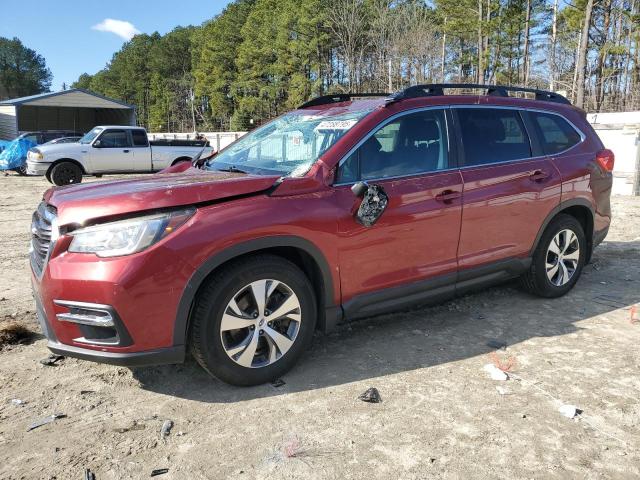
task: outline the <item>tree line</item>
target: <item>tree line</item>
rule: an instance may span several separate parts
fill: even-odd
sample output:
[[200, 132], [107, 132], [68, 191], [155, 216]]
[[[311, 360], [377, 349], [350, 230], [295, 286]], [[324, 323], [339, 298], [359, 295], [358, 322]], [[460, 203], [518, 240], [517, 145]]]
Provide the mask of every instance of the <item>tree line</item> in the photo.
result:
[[180, 27], [166, 34], [138, 35], [124, 45], [105, 68], [94, 75], [83, 74], [73, 86], [86, 88], [137, 105], [139, 122], [154, 131], [246, 130], [298, 105], [313, 96], [338, 92], [390, 92], [416, 83], [465, 82], [526, 86], [564, 92], [574, 104], [590, 111], [640, 110], [640, 0], [434, 0], [428, 3], [411, 0], [238, 0], [228, 4], [221, 14], [197, 27]]

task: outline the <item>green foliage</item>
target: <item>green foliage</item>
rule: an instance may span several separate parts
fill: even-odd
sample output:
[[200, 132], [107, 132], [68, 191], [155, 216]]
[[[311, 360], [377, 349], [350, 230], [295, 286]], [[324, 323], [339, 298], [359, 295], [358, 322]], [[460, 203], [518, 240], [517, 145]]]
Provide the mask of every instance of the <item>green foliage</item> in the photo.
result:
[[44, 58], [33, 50], [24, 46], [20, 40], [16, 38], [11, 39], [0, 37], [0, 99], [13, 98], [48, 92], [51, 85], [51, 72], [46, 66]]
[[[247, 130], [320, 94], [344, 91], [379, 91], [420, 82], [444, 81], [498, 83], [548, 87], [553, 74], [554, 87], [574, 93], [577, 88], [575, 75], [578, 41], [585, 19], [586, 0], [559, 1], [555, 45], [551, 46], [553, 0], [311, 0], [234, 0], [216, 17], [197, 27], [177, 28], [165, 35], [137, 35], [117, 52], [105, 68], [94, 75], [82, 74], [73, 85], [136, 104], [140, 123], [153, 130]], [[623, 0], [597, 0], [594, 9], [587, 55], [588, 67], [587, 88], [592, 92], [618, 89], [617, 101], [640, 101], [640, 69], [638, 65], [638, 4]], [[548, 62], [553, 48], [555, 64]]]

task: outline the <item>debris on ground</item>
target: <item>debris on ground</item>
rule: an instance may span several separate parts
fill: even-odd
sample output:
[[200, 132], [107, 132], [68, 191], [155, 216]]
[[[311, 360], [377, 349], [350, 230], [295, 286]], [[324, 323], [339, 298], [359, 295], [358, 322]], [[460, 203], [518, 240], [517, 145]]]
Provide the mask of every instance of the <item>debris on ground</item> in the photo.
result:
[[485, 344], [489, 347], [498, 350], [502, 350], [506, 349], [507, 345], [507, 343], [501, 340], [495, 339], [491, 339]]
[[164, 421], [162, 426], [161, 429], [161, 438], [164, 439], [169, 436], [170, 432], [174, 425], [174, 423], [172, 420], [168, 419], [168, 420]]
[[150, 476], [153, 477], [161, 475], [168, 473], [169, 469], [167, 468], [161, 468], [159, 469], [155, 469], [152, 471]]
[[96, 477], [94, 473], [89, 469], [85, 469], [84, 476], [84, 480], [96, 480]]
[[270, 383], [273, 387], [278, 388], [283, 386], [287, 383], [283, 380], [279, 378]]
[[31, 431], [35, 429], [50, 423], [58, 419], [66, 418], [66, 414], [62, 414], [56, 413], [35, 422], [28, 427], [27, 431]]
[[630, 321], [631, 325], [640, 324], [640, 316], [638, 313], [638, 307], [637, 305], [633, 305], [630, 310]]
[[18, 405], [16, 406], [23, 405], [26, 403], [24, 400], [18, 399], [12, 399], [11, 402], [14, 405]]
[[509, 372], [513, 371], [516, 365], [516, 361], [515, 357], [511, 356], [507, 356], [502, 358], [498, 355], [498, 353], [494, 351], [489, 354], [489, 358], [496, 367], [504, 372]]
[[50, 354], [49, 356], [41, 360], [40, 361], [41, 364], [47, 366], [56, 366], [56, 363], [64, 359], [65, 357], [61, 355], [55, 354]]
[[576, 406], [569, 404], [563, 404], [558, 410], [562, 415], [568, 418], [572, 419], [581, 414], [582, 410], [578, 409]]
[[506, 372], [500, 369], [492, 363], [484, 365], [483, 370], [488, 373], [493, 380], [501, 381], [505, 381], [509, 379], [509, 377]]
[[358, 397], [362, 401], [370, 403], [379, 403], [383, 401], [378, 390], [374, 387], [370, 387], [363, 393]]
[[509, 390], [504, 388], [500, 386], [496, 386], [496, 388], [497, 392], [501, 395], [510, 395], [512, 394]]
[[30, 340], [34, 337], [35, 333], [20, 322], [15, 321], [0, 322], [0, 347], [7, 345], [14, 345], [24, 343]]
[[302, 444], [300, 440], [297, 436], [293, 436], [293, 437], [285, 442], [282, 446], [282, 453], [285, 458], [294, 458], [299, 456], [304, 453], [304, 449], [302, 448]]
[[138, 421], [133, 421], [129, 426], [121, 427], [117, 427], [113, 429], [114, 432], [119, 433], [125, 433], [131, 431], [139, 430], [143, 430], [145, 427], [144, 425], [137, 422]]

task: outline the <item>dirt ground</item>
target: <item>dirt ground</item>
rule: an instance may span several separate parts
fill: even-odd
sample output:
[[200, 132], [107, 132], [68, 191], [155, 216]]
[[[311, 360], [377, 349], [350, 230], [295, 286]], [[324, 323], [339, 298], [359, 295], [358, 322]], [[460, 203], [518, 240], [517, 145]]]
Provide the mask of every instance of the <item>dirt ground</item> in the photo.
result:
[[[49, 353], [40, 334], [33, 343], [5, 347], [0, 353], [0, 479], [80, 479], [89, 467], [98, 480], [148, 478], [154, 469], [169, 468], [163, 479], [281, 478], [382, 479], [392, 478], [621, 479], [640, 477], [640, 323], [632, 320], [632, 307], [640, 303], [640, 198], [613, 198], [614, 219], [609, 237], [596, 251], [575, 289], [563, 299], [543, 300], [525, 294], [512, 285], [497, 287], [439, 306], [357, 322], [329, 336], [318, 335], [310, 352], [285, 378], [285, 386], [231, 387], [209, 378], [192, 360], [183, 365], [131, 370], [66, 358], [53, 367], [38, 363]], [[43, 178], [24, 178], [0, 175], [0, 322], [22, 320], [38, 331], [29, 286], [27, 251], [30, 216], [48, 185]], [[515, 362], [510, 380], [492, 381], [482, 367], [490, 361], [490, 339], [506, 341], [508, 348], [497, 353], [502, 362]], [[369, 387], [377, 387], [384, 401], [375, 405], [358, 400], [358, 395]], [[573, 404], [584, 412], [577, 419], [564, 418], [557, 410], [562, 403]], [[58, 412], [67, 417], [28, 432], [31, 422]], [[167, 418], [175, 423], [169, 436], [161, 440], [160, 429]]]

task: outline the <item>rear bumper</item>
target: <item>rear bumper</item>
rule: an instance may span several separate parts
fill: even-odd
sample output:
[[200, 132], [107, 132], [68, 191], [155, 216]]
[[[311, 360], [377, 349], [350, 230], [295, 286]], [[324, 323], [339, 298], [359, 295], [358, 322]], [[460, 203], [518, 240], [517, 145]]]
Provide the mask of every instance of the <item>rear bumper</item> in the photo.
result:
[[607, 227], [599, 231], [594, 232], [593, 239], [593, 246], [594, 248], [598, 246], [605, 239], [607, 235], [609, 230], [609, 226], [607, 226]]

